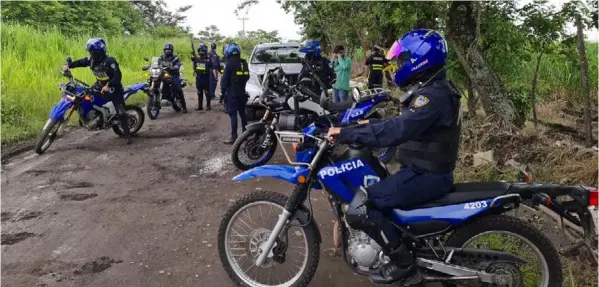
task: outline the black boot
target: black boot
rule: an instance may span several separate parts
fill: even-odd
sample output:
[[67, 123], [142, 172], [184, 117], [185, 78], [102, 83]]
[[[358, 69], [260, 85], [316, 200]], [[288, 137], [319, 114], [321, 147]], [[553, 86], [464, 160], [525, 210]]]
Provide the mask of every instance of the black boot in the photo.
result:
[[423, 279], [414, 263], [414, 259], [412, 254], [407, 248], [406, 244], [403, 244], [389, 254], [390, 262], [381, 266], [377, 269], [370, 272], [369, 277], [372, 282], [376, 284], [383, 284], [398, 283], [409, 286], [409, 285], [421, 283]]
[[128, 145], [132, 143], [132, 141], [130, 137], [130, 131], [128, 122], [128, 118], [126, 114], [122, 114], [118, 117], [120, 117], [121, 126], [123, 131], [123, 137], [125, 138], [126, 142]]
[[196, 111], [203, 110], [203, 98], [202, 94], [198, 93], [197, 96], [198, 94], [198, 104], [196, 108], [195, 109]]
[[236, 141], [237, 137], [238, 136], [231, 136], [230, 138], [223, 141], [224, 144], [230, 145], [234, 143]]

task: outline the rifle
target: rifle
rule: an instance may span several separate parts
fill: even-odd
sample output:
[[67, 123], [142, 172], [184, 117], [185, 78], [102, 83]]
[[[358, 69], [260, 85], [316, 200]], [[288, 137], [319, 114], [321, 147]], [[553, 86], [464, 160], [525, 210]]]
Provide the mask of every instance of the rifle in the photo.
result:
[[192, 51], [192, 56], [195, 58], [197, 58], [194, 46], [193, 39], [193, 35], [190, 35], [190, 39]]

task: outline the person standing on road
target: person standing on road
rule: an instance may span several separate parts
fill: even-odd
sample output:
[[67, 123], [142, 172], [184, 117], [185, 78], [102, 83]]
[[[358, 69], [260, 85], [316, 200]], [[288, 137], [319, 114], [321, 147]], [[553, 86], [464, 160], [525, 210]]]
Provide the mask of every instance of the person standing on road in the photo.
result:
[[173, 93], [177, 94], [177, 95], [173, 95], [173, 100], [178, 95], [181, 101], [182, 107], [182, 112], [187, 114], [187, 108], [184, 93], [182, 89], [180, 74], [180, 70], [181, 62], [178, 56], [174, 55], [174, 46], [170, 42], [166, 42], [163, 47], [163, 55], [160, 56], [159, 61], [162, 63], [168, 63], [168, 70], [171, 76], [171, 82], [173, 89]]
[[216, 98], [215, 91], [217, 86], [218, 80], [218, 68], [220, 67], [219, 58], [219, 57], [216, 51], [217, 46], [216, 43], [212, 43], [211, 46], [211, 50], [209, 55], [211, 63], [210, 78], [210, 99], [213, 100]]
[[333, 69], [336, 74], [336, 79], [333, 85], [333, 96], [335, 102], [342, 102], [348, 100], [349, 86], [350, 77], [351, 69], [351, 59], [345, 55], [344, 47], [340, 45], [335, 47], [334, 52], [332, 64], [333, 64]]
[[367, 58], [365, 64], [369, 66], [368, 89], [378, 88], [382, 88], [383, 78], [383, 74], [382, 69], [386, 66], [388, 62], [384, 56], [380, 55], [380, 51], [377, 47], [373, 46], [372, 50], [372, 54]]
[[242, 128], [242, 132], [245, 131], [247, 123], [245, 111], [245, 108], [248, 98], [245, 91], [246, 84], [249, 79], [249, 70], [247, 61], [240, 57], [241, 52], [239, 47], [236, 43], [232, 43], [225, 46], [225, 56], [227, 57], [227, 61], [221, 81], [221, 95], [224, 95], [225, 112], [230, 116], [231, 122], [231, 134], [230, 138], [223, 141], [226, 144], [233, 144], [237, 138], [237, 114], [238, 112], [241, 119]]
[[395, 82], [399, 87], [409, 89], [400, 99], [401, 104], [407, 106], [406, 110], [396, 117], [382, 121], [371, 120], [356, 127], [330, 128], [327, 135], [340, 143], [358, 142], [368, 147], [380, 148], [399, 145], [398, 151], [401, 168], [398, 172], [370, 186], [351, 204], [346, 214], [347, 223], [353, 228], [364, 231], [381, 246], [391, 261], [370, 272], [370, 280], [376, 284], [388, 284], [400, 281], [406, 285], [422, 282], [422, 277], [415, 266], [415, 261], [408, 242], [404, 242], [399, 231], [385, 216], [385, 212], [398, 208], [406, 210], [410, 208], [442, 197], [452, 191], [454, 178], [453, 174], [458, 156], [461, 128], [461, 92], [446, 78], [447, 46], [445, 39], [435, 30], [415, 30], [406, 34], [391, 47], [386, 57], [389, 60], [396, 60], [398, 68], [394, 76]]
[[[225, 54], [225, 48], [227, 47], [223, 47], [222, 57], [220, 58], [219, 63], [219, 73], [222, 75], [224, 75], [224, 70], [227, 62], [227, 58]], [[219, 97], [219, 103], [222, 104], [225, 96], [222, 94], [220, 94]]]
[[[299, 76], [299, 80], [305, 77], [310, 77], [310, 72], [313, 71], [323, 83], [325, 89], [329, 89], [332, 88], [332, 82], [335, 76], [331, 62], [326, 58], [322, 56], [322, 49], [318, 40], [310, 40], [302, 43], [299, 47], [298, 51], [305, 54], [305, 62], [302, 66]], [[315, 98], [313, 99], [318, 103], [321, 91], [321, 87], [314, 79], [310, 89], [314, 94]]]
[[94, 87], [101, 91], [103, 95], [107, 95], [105, 99], [113, 102], [122, 128], [126, 144], [131, 144], [130, 132], [128, 118], [125, 109], [125, 103], [123, 95], [124, 91], [122, 84], [122, 74], [115, 58], [108, 56], [105, 41], [101, 38], [93, 38], [88, 40], [86, 46], [86, 50], [90, 53], [89, 57], [84, 58], [68, 63], [62, 67], [63, 73], [71, 68], [90, 67], [94, 76], [96, 77], [96, 81]]
[[206, 45], [202, 43], [198, 48], [198, 58], [192, 56], [192, 59], [194, 67], [194, 74], [196, 77], [196, 86], [198, 98], [198, 105], [195, 110], [203, 110], [203, 99], [205, 94], [206, 101], [207, 111], [211, 110], [210, 85], [210, 74], [212, 69], [211, 62], [207, 55], [208, 49]]

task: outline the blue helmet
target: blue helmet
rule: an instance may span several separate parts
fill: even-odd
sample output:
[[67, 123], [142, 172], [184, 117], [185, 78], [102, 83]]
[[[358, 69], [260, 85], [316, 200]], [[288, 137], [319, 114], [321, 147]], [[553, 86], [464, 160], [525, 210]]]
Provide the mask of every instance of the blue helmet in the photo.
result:
[[172, 56], [174, 51], [174, 47], [172, 43], [168, 42], [166, 42], [163, 47], [163, 51], [165, 56]]
[[395, 42], [389, 50], [386, 56], [387, 60], [397, 60], [398, 69], [394, 76], [396, 84], [401, 87], [405, 86], [418, 74], [429, 69], [445, 65], [447, 60], [448, 53], [446, 40], [437, 32], [433, 30], [419, 29], [410, 32], [406, 34], [399, 40]]
[[103, 38], [92, 38], [88, 40], [86, 45], [86, 49], [90, 54], [94, 60], [99, 60], [103, 58], [107, 53], [106, 44]]
[[225, 46], [224, 53], [226, 57], [228, 57], [232, 55], [239, 55], [240, 53], [240, 47], [235, 43], [230, 43]]
[[322, 52], [321, 45], [320, 47], [320, 42], [317, 40], [313, 40], [309, 41], [306, 41], [301, 44], [299, 48], [299, 52], [305, 53], [307, 55], [315, 56], [319, 56]]
[[202, 54], [207, 53], [208, 49], [207, 45], [203, 43], [198, 46], [198, 53]]

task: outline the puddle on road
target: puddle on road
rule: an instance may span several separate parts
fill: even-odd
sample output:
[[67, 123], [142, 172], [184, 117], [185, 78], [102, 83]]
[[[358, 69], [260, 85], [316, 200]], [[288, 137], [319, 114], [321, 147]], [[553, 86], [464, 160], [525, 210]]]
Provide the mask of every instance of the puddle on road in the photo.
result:
[[205, 160], [200, 158], [196, 158], [195, 162], [194, 174], [214, 174], [226, 172], [225, 169], [227, 165], [231, 164], [231, 162], [229, 154], [220, 154], [216, 156]]

